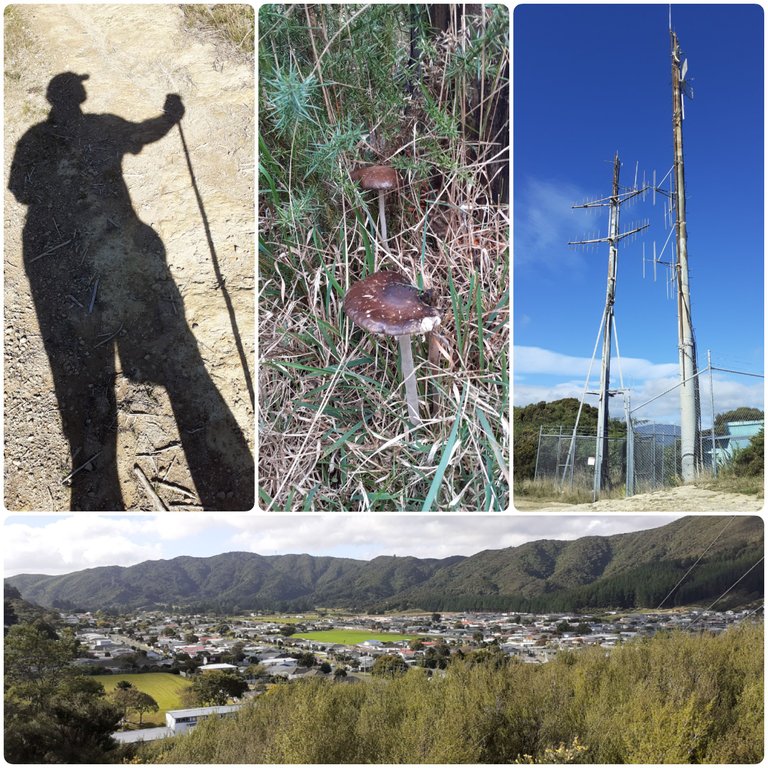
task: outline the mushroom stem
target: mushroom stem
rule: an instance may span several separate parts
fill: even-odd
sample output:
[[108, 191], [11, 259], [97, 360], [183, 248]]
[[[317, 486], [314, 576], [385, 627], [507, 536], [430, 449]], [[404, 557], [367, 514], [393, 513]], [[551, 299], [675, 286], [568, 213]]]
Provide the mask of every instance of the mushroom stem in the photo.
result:
[[385, 209], [384, 200], [385, 190], [380, 189], [378, 193], [379, 205], [379, 215], [381, 235], [382, 243], [386, 249], [387, 244], [387, 228], [385, 214]]
[[402, 372], [405, 386], [407, 405], [411, 423], [415, 426], [419, 426], [421, 423], [419, 416], [419, 407], [417, 386], [413, 361], [410, 335], [405, 335], [397, 336], [400, 349]]

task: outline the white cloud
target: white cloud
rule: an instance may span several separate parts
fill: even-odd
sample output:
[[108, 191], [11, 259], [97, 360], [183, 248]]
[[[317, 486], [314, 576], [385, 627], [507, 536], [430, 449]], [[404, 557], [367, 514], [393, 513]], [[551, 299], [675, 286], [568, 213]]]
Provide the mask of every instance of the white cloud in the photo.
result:
[[[586, 358], [571, 356], [536, 347], [515, 346], [513, 370], [515, 376], [514, 405], [522, 406], [543, 401], [549, 402], [570, 397], [581, 399], [584, 389], [584, 384], [590, 361]], [[677, 363], [654, 363], [640, 358], [621, 358], [621, 368], [625, 386], [629, 391], [630, 407], [635, 418], [666, 423], [679, 423], [680, 399], [676, 386], [679, 381]], [[764, 385], [762, 379], [736, 376], [715, 372], [713, 376], [715, 414], [741, 407], [764, 408]], [[712, 415], [708, 372], [700, 377], [700, 397], [702, 413], [702, 426], [711, 425]], [[611, 401], [611, 417], [623, 419], [623, 400], [615, 396]], [[597, 390], [600, 360], [595, 360], [590, 379], [590, 391]], [[612, 385], [619, 388], [618, 365], [612, 364]], [[542, 383], [539, 378], [545, 376], [562, 377], [562, 381]], [[588, 396], [586, 402], [592, 405], [598, 404], [596, 396]]]
[[[184, 515], [122, 516], [78, 515], [18, 522], [19, 518], [7, 519], [5, 526], [5, 575], [21, 573], [65, 573], [103, 565], [130, 565], [150, 559], [163, 559], [184, 555], [209, 556], [232, 550], [250, 551], [264, 555], [299, 553], [345, 557], [368, 560], [380, 555], [414, 556], [424, 558], [442, 558], [454, 555], [470, 555], [486, 549], [499, 549], [542, 538], [572, 539], [587, 535], [604, 535], [650, 528], [669, 522], [679, 516], [623, 516], [429, 515], [386, 514], [356, 515], [213, 515], [189, 513]], [[185, 539], [160, 541], [155, 534], [166, 522], [161, 518], [172, 518], [189, 532]]]
[[[764, 410], [765, 389], [763, 379], [746, 377], [728, 377], [724, 374], [714, 373], [712, 387], [714, 394], [715, 414], [743, 407], [757, 408]], [[702, 404], [702, 423], [704, 427], [712, 424], [708, 374], [702, 382], [701, 400]]]
[[7, 574], [26, 573], [60, 574], [105, 565], [127, 565], [162, 556], [162, 546], [151, 538], [147, 539], [140, 532], [140, 518], [132, 519], [86, 514], [73, 516], [52, 518], [45, 525], [34, 525], [24, 522], [5, 521], [4, 532], [5, 569]]
[[596, 209], [585, 209], [573, 210], [572, 206], [587, 199], [587, 195], [575, 185], [567, 182], [528, 179], [523, 183], [522, 188], [515, 196], [514, 245], [514, 257], [516, 266], [532, 264], [542, 265], [560, 270], [581, 269], [586, 263], [578, 249], [567, 245], [568, 241], [580, 240], [586, 229], [592, 230], [595, 237], [603, 217], [598, 219]]
[[188, 538], [209, 529], [217, 527], [221, 521], [221, 515], [216, 513], [197, 513], [193, 515], [181, 515], [171, 514], [143, 517], [138, 528], [146, 535], [150, 537], [156, 537], [162, 541], [173, 541]]
[[[585, 377], [590, 367], [591, 358], [567, 355], [538, 347], [515, 345], [513, 368], [515, 374], [548, 374], [566, 377], [580, 376]], [[645, 379], [657, 379], [676, 375], [679, 369], [677, 362], [656, 364], [645, 359], [622, 357], [620, 364], [625, 383], [630, 376]], [[599, 375], [600, 360], [597, 356], [592, 366], [593, 377]], [[618, 365], [614, 360], [612, 369], [618, 379]]]

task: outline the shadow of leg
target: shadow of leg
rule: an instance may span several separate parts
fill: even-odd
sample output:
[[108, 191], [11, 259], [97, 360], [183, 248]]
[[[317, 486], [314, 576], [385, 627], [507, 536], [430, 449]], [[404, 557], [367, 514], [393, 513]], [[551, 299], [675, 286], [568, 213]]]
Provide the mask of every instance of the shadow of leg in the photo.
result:
[[76, 350], [64, 343], [62, 338], [48, 338], [46, 345], [52, 368], [55, 389], [62, 421], [63, 431], [70, 447], [72, 477], [68, 482], [71, 488], [70, 509], [74, 511], [119, 511], [125, 508], [121, 493], [117, 469], [116, 444], [116, 405], [113, 388], [114, 372], [111, 347], [102, 354], [87, 353], [80, 347]]
[[195, 384], [176, 376], [168, 391], [190, 471], [203, 507], [207, 510], [249, 511], [254, 505], [254, 461], [242, 432], [227, 405], [205, 370], [198, 368]]
[[[190, 473], [202, 505], [206, 510], [250, 510], [254, 504], [254, 460], [242, 431], [207, 370], [194, 337], [181, 314], [176, 315], [158, 300], [145, 303], [145, 311], [140, 326], [137, 322], [131, 331], [117, 341], [123, 373], [133, 379], [163, 386], [168, 394]], [[162, 281], [163, 291], [174, 292], [171, 281]], [[183, 306], [181, 297], [177, 295], [178, 306]]]

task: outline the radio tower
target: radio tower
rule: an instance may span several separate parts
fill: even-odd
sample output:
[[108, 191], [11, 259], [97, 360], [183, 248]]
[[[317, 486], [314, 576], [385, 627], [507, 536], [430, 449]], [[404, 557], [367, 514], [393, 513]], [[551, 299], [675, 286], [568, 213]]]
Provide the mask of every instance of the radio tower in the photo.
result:
[[[616, 393], [610, 390], [610, 368], [612, 335], [615, 328], [614, 309], [618, 261], [618, 245], [619, 241], [646, 228], [647, 224], [619, 233], [619, 214], [621, 205], [644, 192], [647, 188], [638, 189], [634, 187], [628, 191], [621, 192], [619, 187], [620, 159], [617, 151], [614, 159], [612, 193], [610, 197], [571, 207], [576, 208], [608, 207], [610, 211], [609, 222], [609, 232], [608, 237], [569, 242], [569, 245], [588, 245], [605, 242], [609, 244], [608, 274], [605, 306], [601, 323], [603, 337], [602, 342], [602, 359], [599, 395], [593, 498], [597, 498], [601, 489], [608, 485], [608, 444], [609, 398]], [[572, 467], [576, 426], [569, 454], [569, 462]]]
[[684, 483], [695, 479], [697, 459], [697, 436], [699, 425], [699, 386], [697, 372], [696, 347], [692, 321], [687, 250], [687, 234], [682, 125], [684, 117], [683, 95], [688, 95], [685, 80], [687, 69], [687, 59], [681, 63], [681, 53], [677, 37], [670, 27], [672, 58], [674, 175], [676, 218], [677, 267], [678, 333], [680, 374], [681, 438], [681, 474]]

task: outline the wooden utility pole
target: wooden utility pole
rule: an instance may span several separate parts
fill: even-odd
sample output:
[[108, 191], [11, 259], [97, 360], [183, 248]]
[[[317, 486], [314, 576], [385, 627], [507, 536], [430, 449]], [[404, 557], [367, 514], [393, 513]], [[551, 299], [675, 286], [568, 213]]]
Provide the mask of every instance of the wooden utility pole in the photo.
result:
[[699, 424], [699, 386], [697, 372], [696, 349], [692, 321], [688, 263], [686, 208], [682, 126], [684, 114], [684, 79], [688, 61], [681, 63], [681, 54], [678, 40], [674, 31], [670, 30], [672, 58], [673, 114], [674, 172], [676, 216], [678, 331], [680, 376], [681, 438], [681, 473], [684, 483], [695, 479], [697, 459], [697, 436]]

